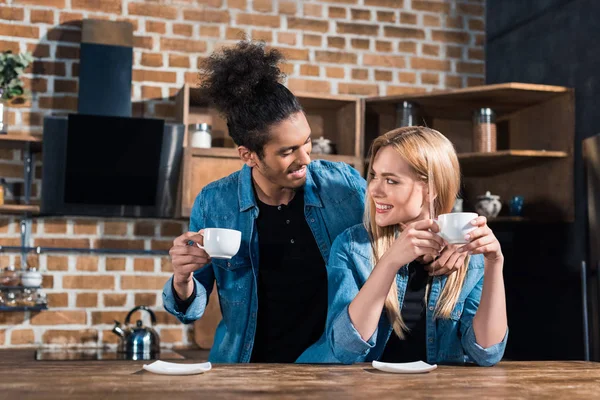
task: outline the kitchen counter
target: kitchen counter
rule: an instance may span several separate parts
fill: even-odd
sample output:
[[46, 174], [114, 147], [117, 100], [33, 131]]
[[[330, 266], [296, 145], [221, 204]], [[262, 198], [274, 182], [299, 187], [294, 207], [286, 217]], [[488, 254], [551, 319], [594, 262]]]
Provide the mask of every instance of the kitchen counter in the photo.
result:
[[[30, 398], [53, 399], [77, 398], [96, 399], [115, 398], [132, 399], [170, 398], [179, 400], [184, 398], [207, 399], [270, 398], [277, 399], [310, 398], [341, 398], [348, 397], [380, 399], [387, 398], [411, 398], [415, 399], [436, 398], [464, 399], [473, 398], [512, 398], [525, 399], [537, 397], [551, 398], [586, 399], [594, 398], [600, 391], [600, 363], [572, 361], [550, 362], [503, 362], [492, 368], [468, 366], [441, 366], [428, 374], [406, 375], [383, 373], [373, 369], [370, 364], [358, 364], [350, 366], [334, 365], [255, 364], [213, 365], [213, 369], [205, 374], [186, 376], [155, 375], [142, 369], [144, 361], [34, 361], [34, 350], [0, 350], [0, 399], [23, 399]], [[181, 351], [187, 358], [184, 362], [203, 362], [207, 356], [205, 351]]]

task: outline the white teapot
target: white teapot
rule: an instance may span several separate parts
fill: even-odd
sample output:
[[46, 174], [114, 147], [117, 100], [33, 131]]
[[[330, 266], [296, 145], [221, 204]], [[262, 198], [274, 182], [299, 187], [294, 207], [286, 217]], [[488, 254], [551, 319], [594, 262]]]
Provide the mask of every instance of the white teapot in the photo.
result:
[[500, 212], [502, 207], [502, 203], [500, 201], [500, 196], [496, 195], [492, 195], [489, 191], [486, 191], [485, 195], [481, 195], [477, 197], [477, 201], [475, 205], [476, 210], [478, 214], [486, 217], [487, 218], [493, 218], [497, 217]]

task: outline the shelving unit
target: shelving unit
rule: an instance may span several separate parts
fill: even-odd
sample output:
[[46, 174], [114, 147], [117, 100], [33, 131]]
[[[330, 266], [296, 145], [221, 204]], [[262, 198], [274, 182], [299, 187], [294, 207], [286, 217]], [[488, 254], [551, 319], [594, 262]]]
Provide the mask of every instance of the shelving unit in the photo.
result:
[[[573, 172], [573, 149], [575, 122], [574, 115], [574, 91], [565, 87], [516, 83], [504, 83], [449, 91], [370, 98], [365, 99], [365, 158], [372, 142], [376, 137], [396, 127], [396, 105], [406, 100], [417, 104], [422, 124], [438, 130], [452, 141], [458, 153], [463, 179], [462, 196], [465, 200], [466, 207], [472, 209], [477, 196], [489, 191], [499, 196], [503, 202], [503, 214], [508, 211], [508, 199], [518, 194], [525, 197], [524, 218], [503, 219], [509, 222], [536, 221], [574, 221]], [[481, 107], [490, 107], [496, 112], [497, 118], [498, 151], [491, 153], [472, 153], [472, 112]], [[496, 222], [503, 221], [499, 217]]]
[[[198, 89], [185, 84], [176, 96], [176, 119], [186, 126], [183, 168], [181, 186], [180, 217], [189, 217], [195, 197], [205, 185], [228, 175], [240, 169], [243, 164], [238, 155], [237, 148], [228, 134], [226, 121], [201, 97]], [[312, 138], [324, 137], [336, 144], [338, 154], [330, 155], [312, 154], [311, 158], [345, 162], [363, 172], [363, 103], [357, 96], [295, 93], [303, 108], [312, 130]], [[188, 124], [205, 122], [212, 126], [213, 147], [209, 149], [201, 149], [188, 146], [189, 140], [187, 128]]]
[[36, 312], [48, 309], [47, 305], [37, 305], [35, 306], [17, 306], [13, 307], [5, 306], [0, 306], [0, 312], [21, 312], [25, 311]]

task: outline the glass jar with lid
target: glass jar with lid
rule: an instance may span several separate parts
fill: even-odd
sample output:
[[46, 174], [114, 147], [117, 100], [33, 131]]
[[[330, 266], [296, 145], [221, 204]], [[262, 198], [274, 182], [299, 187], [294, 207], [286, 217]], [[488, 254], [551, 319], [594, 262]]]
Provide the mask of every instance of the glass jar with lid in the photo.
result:
[[496, 117], [495, 112], [490, 108], [483, 107], [475, 111], [473, 115], [473, 152], [495, 152], [497, 149], [497, 140]]
[[191, 146], [197, 148], [211, 148], [212, 144], [211, 125], [204, 123], [197, 123], [193, 124], [188, 124], [188, 133], [191, 137], [190, 142]]

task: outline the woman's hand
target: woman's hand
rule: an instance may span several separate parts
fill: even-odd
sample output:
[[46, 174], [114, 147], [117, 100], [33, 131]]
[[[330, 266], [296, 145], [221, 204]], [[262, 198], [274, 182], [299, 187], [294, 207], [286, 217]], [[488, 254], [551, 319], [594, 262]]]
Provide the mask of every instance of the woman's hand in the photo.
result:
[[480, 216], [470, 223], [478, 227], [477, 228], [465, 236], [465, 240], [470, 242], [457, 250], [461, 253], [478, 254], [483, 254], [486, 261], [493, 262], [503, 260], [503, 256], [499, 242], [492, 231], [487, 224], [487, 220], [486, 217]]
[[430, 219], [417, 221], [406, 226], [390, 248], [382, 258], [394, 265], [394, 268], [398, 269], [407, 264], [422, 256], [428, 256], [437, 257], [440, 253], [444, 245], [443, 239], [437, 234], [439, 228], [436, 222]]
[[459, 253], [458, 249], [461, 245], [447, 245], [442, 251], [439, 257], [435, 259], [431, 256], [424, 256], [423, 261], [427, 264], [423, 267], [429, 274], [431, 276], [450, 275], [464, 267], [464, 262], [467, 256], [467, 253]]

